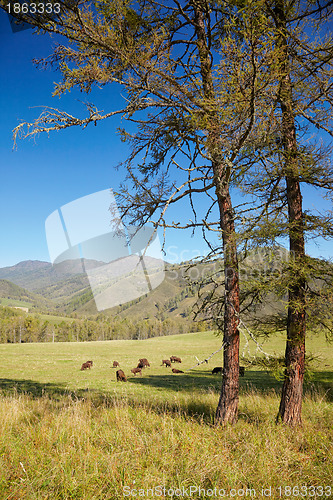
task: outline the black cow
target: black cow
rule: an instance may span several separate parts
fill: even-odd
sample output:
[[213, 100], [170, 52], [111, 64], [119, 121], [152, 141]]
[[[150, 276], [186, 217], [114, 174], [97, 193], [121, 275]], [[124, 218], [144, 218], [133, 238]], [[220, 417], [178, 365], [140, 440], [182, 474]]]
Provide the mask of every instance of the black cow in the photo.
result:
[[214, 367], [212, 371], [212, 374], [222, 373], [222, 367]]
[[[223, 375], [224, 369], [221, 367], [216, 367], [212, 370], [212, 374], [222, 373]], [[242, 377], [244, 377], [245, 373], [245, 367], [241, 366], [239, 368], [239, 375]]]

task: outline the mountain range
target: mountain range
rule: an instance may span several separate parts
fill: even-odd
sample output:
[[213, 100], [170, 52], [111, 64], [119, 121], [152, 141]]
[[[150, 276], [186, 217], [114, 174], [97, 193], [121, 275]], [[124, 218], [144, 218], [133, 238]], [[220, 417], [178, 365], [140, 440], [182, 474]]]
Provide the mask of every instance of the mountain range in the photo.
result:
[[[61, 314], [94, 315], [98, 313], [87, 276], [83, 271], [81, 262], [77, 260], [63, 262], [54, 266], [50, 262], [28, 260], [21, 262], [13, 266], [0, 268], [0, 304], [18, 307], [28, 307], [30, 311]], [[169, 316], [186, 316], [195, 301], [194, 293], [190, 290], [189, 284], [180, 272], [181, 266], [171, 266], [165, 262], [165, 280], [150, 293], [128, 303], [102, 312], [106, 314], [116, 314], [122, 317], [129, 316], [141, 319], [161, 315], [167, 310]], [[95, 261], [84, 262], [90, 270], [98, 267], [102, 263]], [[121, 271], [121, 261], [118, 267]]]
[[[198, 276], [207, 276], [212, 269], [219, 275], [223, 274], [223, 265], [219, 259], [213, 262], [199, 263], [186, 272], [191, 263], [173, 264], [165, 263], [165, 274], [164, 279], [156, 288], [134, 300], [98, 313], [87, 275], [84, 271], [81, 260], [68, 260], [56, 265], [47, 262], [30, 260], [21, 262], [13, 266], [0, 268], [0, 305], [5, 305], [28, 308], [30, 312], [55, 313], [59, 315], [74, 315], [78, 317], [95, 316], [102, 314], [141, 320], [155, 317], [161, 320], [171, 318], [175, 319], [188, 317], [197, 299], [199, 286], [197, 282]], [[288, 252], [277, 250], [274, 254], [269, 250], [260, 250], [250, 255], [241, 264], [241, 280], [245, 280], [259, 270], [271, 268], [278, 269], [288, 258]], [[285, 315], [285, 304], [272, 293], [262, 305], [262, 314], [272, 314], [278, 312]], [[105, 264], [97, 261], [85, 260], [85, 268], [91, 271]], [[122, 275], [126, 270], [126, 264], [121, 260], [115, 261], [116, 273]], [[130, 278], [122, 282], [122, 288], [129, 286]], [[147, 265], [154, 265], [156, 261], [152, 258], [148, 258]], [[189, 273], [192, 279], [186, 278]]]

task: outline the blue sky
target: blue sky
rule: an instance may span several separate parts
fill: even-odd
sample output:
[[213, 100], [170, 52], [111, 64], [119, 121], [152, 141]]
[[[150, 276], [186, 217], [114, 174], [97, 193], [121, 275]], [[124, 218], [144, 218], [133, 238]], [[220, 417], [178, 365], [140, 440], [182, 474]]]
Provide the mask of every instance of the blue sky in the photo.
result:
[[[35, 106], [53, 106], [84, 117], [85, 109], [79, 100], [88, 100], [107, 112], [119, 106], [119, 91], [109, 86], [88, 95], [73, 92], [61, 98], [51, 96], [55, 82], [61, 76], [51, 71], [41, 71], [35, 68], [31, 61], [34, 57], [40, 58], [49, 54], [53, 43], [49, 36], [35, 36], [30, 28], [13, 34], [6, 14], [0, 9], [0, 33], [1, 81], [0, 102], [1, 112], [0, 129], [1, 166], [0, 227], [1, 240], [0, 253], [0, 267], [13, 265], [24, 260], [50, 260], [46, 241], [44, 224], [47, 217], [60, 207], [76, 199], [107, 188], [117, 189], [123, 173], [116, 171], [114, 167], [127, 156], [127, 146], [122, 143], [115, 132], [120, 123], [118, 118], [106, 120], [85, 129], [73, 128], [47, 136], [43, 134], [35, 141], [31, 140], [19, 141], [17, 150], [13, 152], [12, 129], [22, 121], [33, 120], [42, 110]], [[185, 260], [206, 250], [199, 234], [191, 239], [191, 232], [177, 232], [167, 234], [166, 245], [170, 260]], [[333, 255], [332, 242], [320, 242], [318, 247], [311, 243], [308, 247], [309, 254], [326, 256]], [[324, 202], [311, 192], [304, 195], [305, 206], [321, 208]]]
[[[128, 151], [115, 132], [121, 123], [119, 118], [105, 120], [83, 130], [79, 128], [68, 129], [60, 133], [39, 136], [36, 141], [32, 140], [18, 141], [18, 148], [13, 151], [12, 129], [22, 121], [30, 121], [37, 117], [45, 105], [63, 109], [78, 116], [85, 116], [85, 107], [79, 100], [92, 102], [105, 112], [118, 108], [121, 97], [116, 89], [109, 87], [94, 91], [88, 95], [75, 91], [60, 98], [51, 96], [55, 81], [60, 78], [59, 73], [38, 70], [31, 62], [33, 58], [39, 58], [49, 55], [54, 41], [47, 35], [34, 35], [31, 29], [12, 33], [7, 14], [0, 10], [0, 29], [1, 85], [0, 100], [1, 115], [0, 126], [1, 169], [0, 224], [1, 243], [0, 252], [0, 267], [10, 266], [24, 260], [50, 260], [46, 241], [44, 225], [48, 216], [58, 208], [86, 195], [109, 188], [117, 189], [123, 173], [115, 170], [115, 166], [126, 157]], [[175, 231], [167, 233], [166, 244], [168, 261], [184, 260], [207, 251], [199, 236], [192, 238], [190, 232]]]

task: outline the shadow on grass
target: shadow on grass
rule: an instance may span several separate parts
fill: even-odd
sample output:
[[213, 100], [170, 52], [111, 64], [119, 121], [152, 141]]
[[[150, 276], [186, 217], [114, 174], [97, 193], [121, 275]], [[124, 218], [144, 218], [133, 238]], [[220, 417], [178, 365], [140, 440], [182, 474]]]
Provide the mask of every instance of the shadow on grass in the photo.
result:
[[[66, 396], [72, 395], [79, 398], [84, 396], [87, 394], [87, 390], [82, 389], [75, 391], [66, 389], [64, 385], [60, 384], [46, 383], [40, 383], [32, 380], [18, 379], [8, 379], [0, 378], [0, 392], [6, 396], [16, 394], [26, 394], [35, 399], [37, 399], [46, 396], [58, 401], [62, 399]], [[93, 390], [92, 390], [89, 392], [98, 392]]]
[[45, 397], [49, 398], [57, 404], [63, 402], [69, 397], [74, 400], [86, 400], [91, 402], [95, 408], [102, 407], [113, 408], [120, 405], [130, 406], [134, 410], [142, 408], [160, 415], [167, 413], [190, 417], [200, 422], [211, 424], [213, 420], [212, 410], [209, 404], [192, 401], [181, 404], [167, 399], [163, 402], [143, 397], [137, 398], [127, 395], [124, 396], [107, 393], [103, 393], [97, 390], [91, 389], [67, 390], [63, 384], [41, 383], [27, 379], [8, 379], [0, 378], [0, 392], [5, 396], [27, 395], [31, 398], [35, 400]]
[[[138, 385], [177, 392], [190, 393], [201, 393], [211, 391], [219, 393], [221, 389], [222, 381], [221, 375], [212, 375], [210, 371], [197, 373], [194, 372], [181, 374], [155, 375], [151, 375], [139, 377], [130, 377], [130, 382]], [[259, 395], [264, 395], [270, 392], [274, 391], [279, 394], [282, 387], [282, 379], [277, 379], [274, 375], [269, 372], [263, 371], [252, 371], [245, 371], [245, 376], [240, 378], [240, 395], [245, 394], [251, 390], [257, 391]], [[333, 400], [333, 372], [315, 372], [304, 383], [304, 396], [311, 396], [315, 394], [325, 394], [325, 399], [331, 403]]]
[[[161, 389], [171, 390], [177, 392], [191, 392], [200, 393], [208, 391], [213, 391], [220, 392], [222, 383], [222, 378], [220, 374], [212, 375], [211, 371], [201, 372], [187, 372], [183, 374], [151, 375], [144, 373], [143, 377], [132, 377], [128, 380], [132, 383]], [[271, 375], [263, 371], [247, 371], [244, 377], [240, 377], [240, 392], [243, 393], [247, 391], [249, 387], [254, 389], [261, 393], [265, 393], [273, 389], [280, 390], [282, 383]]]
[[333, 402], [333, 371], [318, 371], [312, 373], [310, 377], [305, 381], [304, 386], [304, 396], [309, 396], [324, 395], [326, 401]]
[[[220, 375], [213, 376], [210, 371], [204, 372], [198, 373], [193, 372], [181, 374], [152, 375], [146, 374], [141, 377], [130, 377], [129, 382], [135, 385], [147, 387], [147, 393], [138, 397], [126, 394], [121, 396], [90, 389], [69, 390], [64, 384], [42, 383], [32, 380], [0, 379], [0, 392], [5, 395], [27, 394], [34, 399], [48, 397], [56, 402], [60, 402], [69, 397], [76, 399], [91, 400], [95, 407], [102, 406], [111, 408], [120, 404], [129, 405], [132, 409], [142, 408], [160, 415], [166, 413], [192, 418], [201, 423], [212, 425], [214, 421], [215, 406], [195, 396], [200, 394], [215, 393], [216, 397], [216, 406], [221, 388], [222, 379]], [[259, 395], [263, 396], [273, 392], [280, 394], [282, 382], [276, 379], [270, 374], [264, 371], [247, 371], [244, 377], [240, 377], [240, 396], [248, 393], [253, 390]], [[304, 384], [304, 395], [315, 398], [322, 397], [327, 401], [333, 401], [333, 372], [316, 372], [309, 381]], [[240, 419], [259, 424], [266, 419], [265, 415], [247, 409], [239, 414]], [[166, 391], [171, 397], [165, 396], [160, 400], [150, 396], [149, 387]], [[195, 397], [177, 401], [172, 397], [173, 393], [182, 393], [186, 395], [192, 395]]]
[[148, 387], [148, 386], [159, 389], [163, 389], [178, 392], [201, 392], [206, 389], [215, 390], [220, 390], [221, 384], [221, 377], [217, 376], [217, 377], [212, 376], [210, 372], [204, 373], [203, 372], [197, 373], [154, 375], [144, 372], [143, 376], [131, 377], [128, 380], [132, 383]]

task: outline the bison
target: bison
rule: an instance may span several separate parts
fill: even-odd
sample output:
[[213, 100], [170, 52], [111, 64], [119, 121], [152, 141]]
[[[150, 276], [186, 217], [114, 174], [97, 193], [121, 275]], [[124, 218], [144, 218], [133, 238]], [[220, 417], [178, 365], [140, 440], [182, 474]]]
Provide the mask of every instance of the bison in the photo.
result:
[[212, 371], [212, 374], [222, 373], [222, 367], [214, 367]]
[[134, 368], [130, 371], [136, 376], [137, 373], [141, 375], [142, 375], [142, 369], [138, 367]]
[[118, 361], [113, 361], [113, 368], [119, 367], [120, 365]]
[[81, 367], [81, 371], [82, 371], [89, 368], [90, 369], [92, 368], [90, 367], [94, 364], [93, 363], [92, 361], [88, 361], [84, 363], [83, 363]]
[[142, 364], [144, 368], [145, 367], [150, 367], [150, 365], [147, 359], [146, 358], [143, 358], [139, 359], [139, 364]]
[[171, 356], [170, 359], [171, 362], [175, 362], [180, 363], [182, 362], [181, 358], [180, 358], [176, 356]]
[[171, 367], [171, 361], [168, 359], [164, 360], [162, 360], [162, 364], [161, 366], [165, 365], [167, 367]]
[[[224, 373], [224, 369], [221, 367], [216, 367], [212, 370], [212, 374], [222, 373], [222, 374]], [[245, 367], [241, 366], [239, 368], [239, 375], [243, 377], [245, 374]]]
[[123, 370], [117, 370], [116, 375], [117, 383], [118, 381], [122, 381], [126, 382], [127, 380], [125, 373], [124, 374]]
[[183, 371], [175, 368], [173, 368], [172, 371], [174, 373], [185, 373]]

